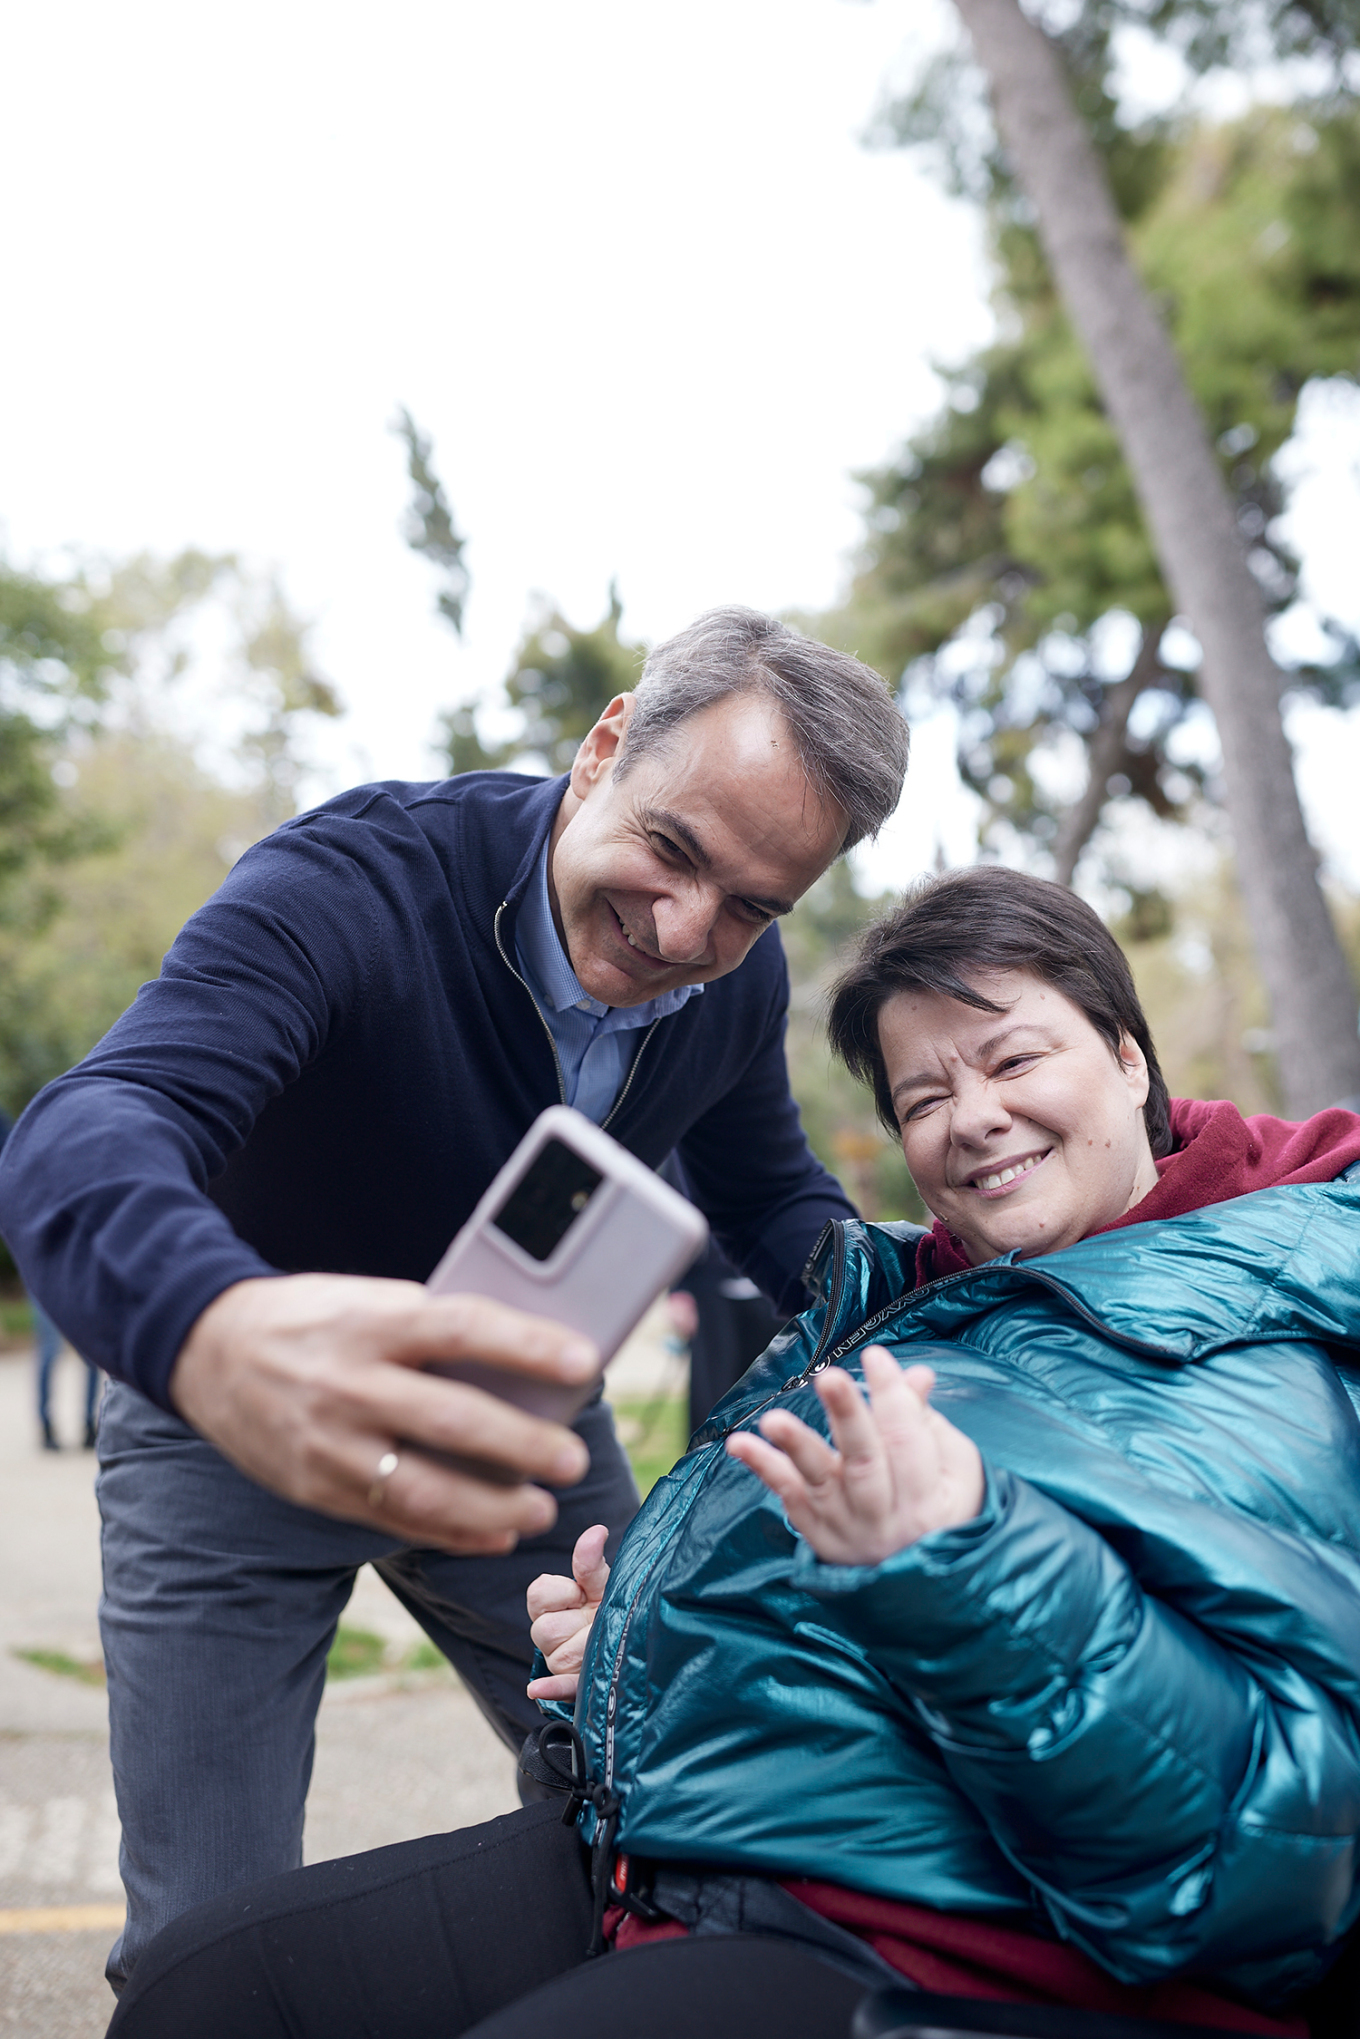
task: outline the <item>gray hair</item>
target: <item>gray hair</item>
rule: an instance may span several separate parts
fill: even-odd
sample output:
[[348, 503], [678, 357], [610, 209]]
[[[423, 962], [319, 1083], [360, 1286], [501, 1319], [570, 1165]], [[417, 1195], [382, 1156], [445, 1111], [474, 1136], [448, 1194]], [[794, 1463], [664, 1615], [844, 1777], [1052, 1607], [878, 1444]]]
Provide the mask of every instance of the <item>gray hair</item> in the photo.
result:
[[713, 609], [650, 653], [645, 663], [617, 768], [620, 777], [644, 754], [659, 747], [682, 722], [733, 694], [758, 692], [776, 703], [793, 735], [804, 772], [817, 793], [846, 813], [848, 825], [842, 851], [876, 835], [898, 805], [908, 762], [908, 727], [880, 674], [858, 660], [807, 637], [774, 618], [738, 605]]

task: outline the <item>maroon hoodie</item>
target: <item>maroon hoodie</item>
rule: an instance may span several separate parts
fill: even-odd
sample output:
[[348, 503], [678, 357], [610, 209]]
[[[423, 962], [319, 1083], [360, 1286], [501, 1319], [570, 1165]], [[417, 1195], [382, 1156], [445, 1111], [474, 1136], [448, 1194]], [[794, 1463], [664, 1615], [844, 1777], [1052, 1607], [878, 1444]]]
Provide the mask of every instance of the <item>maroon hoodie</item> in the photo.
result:
[[[1138, 1204], [1100, 1231], [1176, 1217], [1259, 1189], [1333, 1180], [1360, 1157], [1360, 1116], [1339, 1108], [1331, 1108], [1298, 1125], [1261, 1114], [1245, 1120], [1231, 1101], [1170, 1100], [1173, 1152], [1156, 1162], [1159, 1183]], [[916, 1265], [916, 1286], [971, 1265], [958, 1238], [937, 1220], [932, 1231], [919, 1242]]]

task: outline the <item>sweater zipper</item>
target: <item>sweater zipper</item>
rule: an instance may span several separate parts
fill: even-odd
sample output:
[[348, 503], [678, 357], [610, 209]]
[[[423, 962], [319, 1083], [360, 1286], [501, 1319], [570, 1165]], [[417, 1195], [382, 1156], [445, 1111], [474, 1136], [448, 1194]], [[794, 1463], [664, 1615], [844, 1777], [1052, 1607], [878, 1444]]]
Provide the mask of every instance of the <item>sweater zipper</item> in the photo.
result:
[[[503, 901], [495, 914], [494, 933], [497, 948], [506, 966], [525, 991], [546, 1034], [553, 1058], [561, 1103], [566, 1104], [565, 1080], [556, 1041], [530, 986], [507, 954], [501, 935], [501, 918], [508, 908], [509, 901]], [[659, 1016], [653, 1020], [635, 1054], [626, 1079], [604, 1120], [600, 1122], [600, 1130], [606, 1130], [621, 1107], [631, 1088], [644, 1053], [660, 1021]]]
[[655, 1032], [661, 1022], [659, 1014], [651, 1023], [636, 1051], [627, 1077], [607, 1115], [601, 1123], [601, 1131], [606, 1130], [622, 1106], [631, 1088], [643, 1056]]
[[507, 911], [509, 902], [504, 900], [497, 910], [494, 922], [494, 936], [497, 948], [506, 966], [525, 991], [542, 1026], [548, 1041], [558, 1082], [560, 1100], [565, 1106], [566, 1100], [565, 1083], [561, 1061], [553, 1034], [529, 985], [507, 954], [501, 936], [501, 922], [503, 914]]

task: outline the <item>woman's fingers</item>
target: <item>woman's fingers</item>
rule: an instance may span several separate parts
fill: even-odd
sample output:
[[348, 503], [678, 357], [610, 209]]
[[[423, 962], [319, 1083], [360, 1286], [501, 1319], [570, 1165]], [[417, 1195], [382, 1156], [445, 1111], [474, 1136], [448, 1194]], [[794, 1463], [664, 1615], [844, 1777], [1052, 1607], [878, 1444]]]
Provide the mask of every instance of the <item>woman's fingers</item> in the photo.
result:
[[929, 1397], [936, 1378], [932, 1369], [922, 1364], [903, 1370], [888, 1351], [880, 1346], [870, 1346], [863, 1355], [864, 1378], [873, 1411], [881, 1424], [886, 1420], [897, 1423], [918, 1421], [929, 1409]]
[[599, 1524], [588, 1528], [578, 1539], [573, 1552], [572, 1563], [573, 1576], [588, 1603], [597, 1603], [602, 1599], [611, 1569], [603, 1557], [608, 1535], [607, 1525]]
[[826, 1411], [842, 1467], [841, 1476], [848, 1504], [855, 1511], [877, 1513], [891, 1505], [893, 1480], [880, 1425], [877, 1402], [871, 1409], [854, 1381], [838, 1369], [832, 1369], [817, 1383], [819, 1396]]
[[760, 1431], [763, 1438], [788, 1457], [811, 1486], [821, 1485], [835, 1476], [838, 1460], [837, 1452], [816, 1432], [788, 1411], [769, 1411], [760, 1421]]
[[727, 1454], [745, 1465], [789, 1508], [799, 1506], [807, 1494], [807, 1485], [793, 1460], [780, 1448], [749, 1432], [738, 1432], [727, 1438]]
[[593, 1610], [578, 1610], [541, 1615], [531, 1624], [530, 1635], [535, 1646], [549, 1658], [579, 1635], [588, 1632], [593, 1616]]
[[560, 1575], [542, 1574], [532, 1581], [526, 1592], [526, 1605], [531, 1622], [542, 1615], [572, 1609], [578, 1609], [584, 1605], [584, 1594], [575, 1578], [567, 1578]]
[[579, 1684], [579, 1673], [555, 1675], [530, 1681], [526, 1688], [527, 1696], [533, 1700], [574, 1700]]

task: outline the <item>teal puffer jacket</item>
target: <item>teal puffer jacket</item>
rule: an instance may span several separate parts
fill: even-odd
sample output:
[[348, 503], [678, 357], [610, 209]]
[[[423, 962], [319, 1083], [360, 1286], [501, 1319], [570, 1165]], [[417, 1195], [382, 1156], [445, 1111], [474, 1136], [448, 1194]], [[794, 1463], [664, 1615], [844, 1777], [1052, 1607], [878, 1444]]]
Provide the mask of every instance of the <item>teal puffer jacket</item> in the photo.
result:
[[[818, 1878], [938, 1909], [1047, 1914], [1054, 1927], [1127, 1983], [1190, 1972], [1271, 2004], [1307, 1985], [1360, 1912], [1360, 1319], [1360, 1185], [1337, 1183], [1263, 1191], [1159, 1225], [1128, 1227], [1022, 1263], [1010, 1255], [912, 1292], [906, 1228], [848, 1223], [823, 1242], [820, 1303], [782, 1334], [717, 1408], [628, 1529], [590, 1639], [575, 1714], [593, 1771], [623, 1798], [616, 1846], [646, 1859]], [[938, 1370], [935, 1404], [980, 1446], [988, 1476], [983, 1515], [868, 1568], [823, 1565], [787, 1522], [781, 1505], [722, 1445], [775, 1401], [826, 1430], [810, 1377], [829, 1363], [853, 1372], [869, 1340]]]

